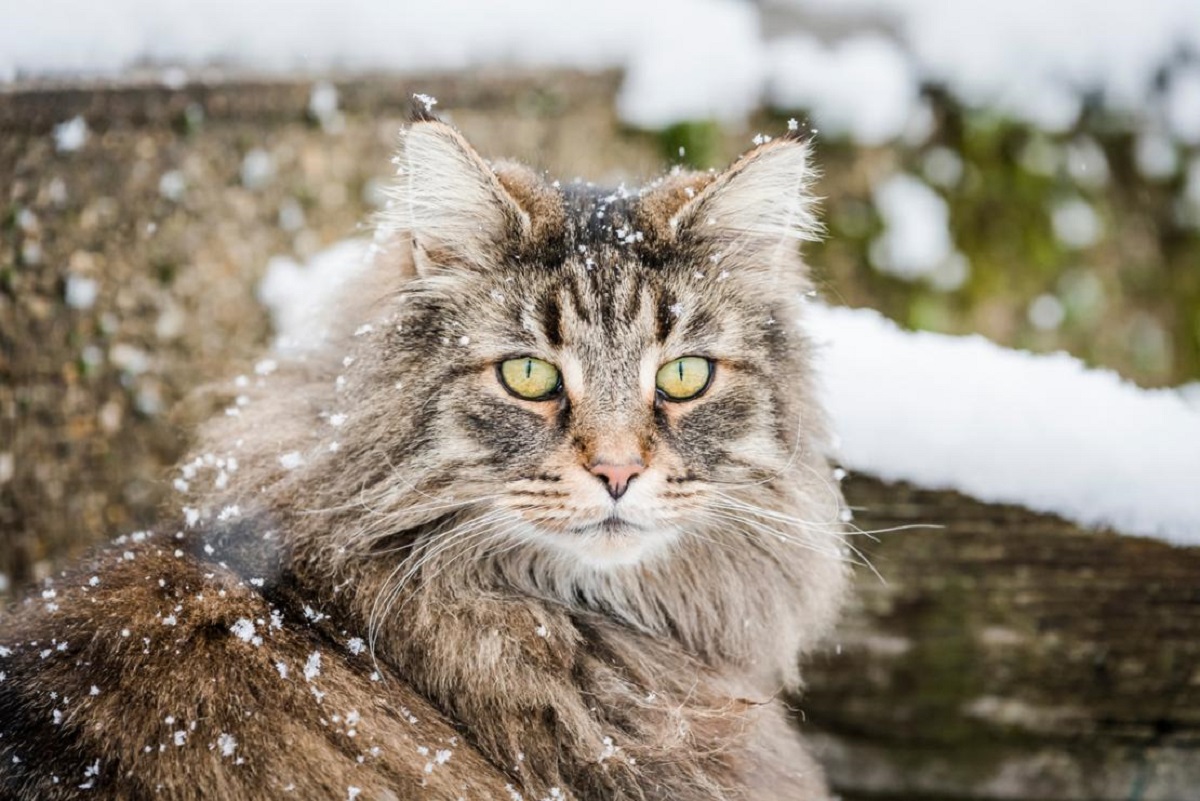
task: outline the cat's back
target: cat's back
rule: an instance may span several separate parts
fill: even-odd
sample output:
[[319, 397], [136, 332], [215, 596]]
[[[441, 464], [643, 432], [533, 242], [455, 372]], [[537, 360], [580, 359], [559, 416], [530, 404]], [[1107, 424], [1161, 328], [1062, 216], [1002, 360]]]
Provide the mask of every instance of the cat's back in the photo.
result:
[[341, 631], [332, 617], [292, 599], [286, 588], [266, 586], [151, 537], [102, 550], [92, 561], [34, 596], [0, 623], [0, 798], [147, 798], [167, 791], [172, 798], [466, 798], [507, 798], [506, 778], [457, 737], [453, 728], [411, 688], [373, 660], [357, 633]]

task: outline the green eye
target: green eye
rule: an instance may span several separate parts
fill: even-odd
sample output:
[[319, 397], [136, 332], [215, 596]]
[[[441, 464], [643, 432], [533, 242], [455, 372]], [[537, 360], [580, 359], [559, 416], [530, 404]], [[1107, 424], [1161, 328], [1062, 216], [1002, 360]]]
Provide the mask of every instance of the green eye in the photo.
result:
[[561, 388], [561, 380], [559, 370], [554, 366], [542, 360], [531, 357], [522, 357], [507, 360], [499, 364], [498, 371], [500, 381], [511, 394], [526, 400], [546, 400], [558, 394]]
[[713, 372], [713, 364], [707, 359], [702, 357], [688, 356], [667, 363], [660, 368], [656, 377], [657, 388], [669, 399], [675, 401], [685, 401], [699, 396], [708, 388]]

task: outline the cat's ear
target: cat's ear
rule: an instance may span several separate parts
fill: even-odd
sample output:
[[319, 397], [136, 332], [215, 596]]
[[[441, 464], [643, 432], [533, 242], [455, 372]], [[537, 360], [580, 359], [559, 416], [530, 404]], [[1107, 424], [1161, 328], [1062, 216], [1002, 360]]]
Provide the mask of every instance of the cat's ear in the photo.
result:
[[816, 200], [809, 191], [815, 175], [808, 142], [790, 135], [760, 145], [747, 153], [725, 171], [709, 181], [678, 209], [669, 221], [671, 237], [680, 245], [701, 248], [713, 261], [731, 268], [744, 268], [754, 271], [799, 268], [799, 242], [820, 239], [821, 227], [816, 215]]
[[387, 251], [397, 250], [400, 270], [426, 277], [467, 269], [486, 270], [520, 246], [530, 231], [530, 218], [507, 191], [496, 174], [461, 135], [449, 125], [431, 116], [417, 119], [403, 131], [396, 159], [397, 179], [389, 193], [389, 203], [379, 223]]

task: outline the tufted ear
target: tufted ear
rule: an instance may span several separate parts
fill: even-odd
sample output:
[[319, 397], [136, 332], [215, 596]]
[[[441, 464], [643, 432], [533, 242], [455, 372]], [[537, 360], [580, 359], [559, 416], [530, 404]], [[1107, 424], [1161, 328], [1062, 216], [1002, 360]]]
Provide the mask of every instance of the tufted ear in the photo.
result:
[[713, 179], [678, 209], [669, 222], [673, 238], [683, 246], [699, 246], [722, 264], [756, 270], [772, 270], [793, 264], [799, 268], [798, 242], [818, 240], [822, 229], [816, 215], [816, 200], [809, 191], [815, 172], [810, 163], [810, 148], [808, 143], [792, 136], [786, 136], [758, 146]]
[[389, 192], [389, 203], [380, 220], [380, 237], [389, 253], [399, 248], [402, 270], [426, 277], [464, 269], [487, 269], [520, 246], [530, 232], [530, 218], [507, 191], [495, 173], [454, 128], [434, 118], [424, 116], [402, 131], [397, 158], [397, 179]]

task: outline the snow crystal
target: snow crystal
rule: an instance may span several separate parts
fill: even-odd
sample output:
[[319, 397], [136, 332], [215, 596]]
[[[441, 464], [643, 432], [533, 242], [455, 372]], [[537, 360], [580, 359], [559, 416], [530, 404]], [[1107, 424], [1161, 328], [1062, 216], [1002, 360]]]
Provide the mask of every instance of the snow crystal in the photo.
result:
[[221, 732], [217, 741], [217, 745], [223, 757], [228, 757], [233, 755], [237, 747], [238, 743], [235, 737], [229, 733]]
[[175, 746], [181, 747], [186, 743], [187, 733], [185, 730], [176, 730], [173, 734], [173, 741]]
[[339, 101], [337, 88], [332, 84], [326, 81], [318, 81], [311, 89], [308, 107], [309, 113], [326, 127], [334, 120], [337, 114]]
[[66, 282], [64, 298], [68, 306], [75, 309], [85, 310], [93, 307], [98, 296], [99, 286], [97, 280], [76, 275], [69, 275]]
[[304, 460], [300, 453], [296, 451], [292, 451], [279, 457], [279, 464], [286, 470], [293, 470], [304, 464]]
[[1180, 162], [1179, 155], [1174, 144], [1170, 138], [1161, 132], [1147, 131], [1137, 137], [1134, 151], [1135, 163], [1140, 174], [1153, 180], [1163, 180], [1171, 177], [1178, 171]]
[[101, 692], [98, 686], [92, 684], [89, 691], [89, 696], [98, 696]]
[[1027, 315], [1031, 324], [1040, 330], [1053, 330], [1059, 328], [1065, 317], [1065, 311], [1062, 303], [1055, 296], [1048, 294], [1043, 294], [1034, 299], [1029, 306]]
[[321, 674], [321, 655], [319, 651], [314, 651], [308, 657], [304, 667], [303, 674], [306, 680], [310, 682]]
[[275, 175], [275, 167], [274, 158], [267, 151], [257, 148], [248, 152], [243, 159], [240, 172], [243, 186], [252, 190], [262, 189], [272, 181]]
[[536, 635], [539, 637], [546, 638], [548, 635], [548, 631], [547, 627], [543, 625], [539, 625], [535, 631]]
[[53, 132], [56, 150], [60, 152], [73, 152], [79, 150], [85, 143], [90, 133], [85, 119], [81, 116], [77, 116], [55, 126]]
[[337, 413], [329, 415], [329, 423], [335, 427], [339, 427], [343, 425], [347, 419], [347, 415], [343, 413]]
[[1080, 197], [1060, 202], [1052, 209], [1051, 218], [1054, 232], [1059, 241], [1068, 248], [1078, 249], [1089, 247], [1099, 239], [1102, 229], [1100, 220], [1092, 206]]
[[359, 655], [365, 650], [366, 646], [364, 640], [359, 637], [354, 637], [347, 641], [347, 648], [352, 655]]
[[619, 750], [611, 737], [605, 736], [602, 741], [603, 749], [597, 760], [602, 763], [616, 756]]
[[262, 639], [256, 633], [256, 628], [254, 622], [247, 618], [239, 618], [230, 628], [231, 633], [243, 641], [257, 646], [262, 644]]
[[288, 667], [286, 663], [282, 661], [275, 662], [275, 667], [277, 671], [282, 679], [286, 679], [288, 676]]
[[353, 801], [360, 795], [362, 791], [360, 787], [354, 786], [348, 786], [348, 801]]
[[218, 514], [217, 519], [222, 522], [238, 518], [241, 514], [240, 506], [236, 504], [224, 506]]
[[1142, 390], [1109, 371], [1090, 369], [1069, 354], [1036, 355], [1005, 349], [978, 336], [956, 337], [924, 332], [905, 333], [874, 311], [833, 308], [809, 304], [805, 326], [823, 346], [819, 365], [823, 399], [840, 440], [839, 460], [848, 468], [890, 480], [905, 480], [927, 487], [956, 489], [986, 501], [1021, 504], [1035, 510], [1055, 513], [1088, 526], [1110, 526], [1123, 533], [1161, 537], [1174, 542], [1200, 544], [1200, 508], [1193, 485], [1200, 472], [1200, 413], [1173, 390]]
[[178, 170], [171, 170], [162, 175], [159, 182], [159, 193], [165, 198], [174, 202], [181, 200], [187, 188], [186, 180], [182, 172]]

